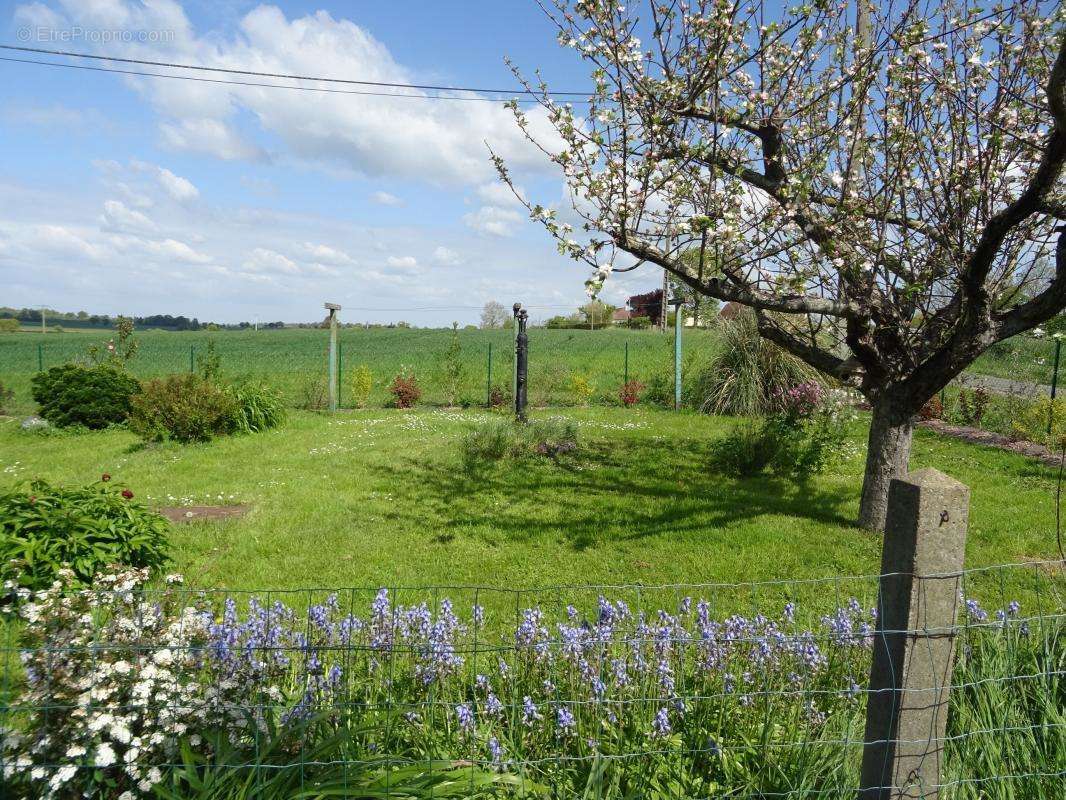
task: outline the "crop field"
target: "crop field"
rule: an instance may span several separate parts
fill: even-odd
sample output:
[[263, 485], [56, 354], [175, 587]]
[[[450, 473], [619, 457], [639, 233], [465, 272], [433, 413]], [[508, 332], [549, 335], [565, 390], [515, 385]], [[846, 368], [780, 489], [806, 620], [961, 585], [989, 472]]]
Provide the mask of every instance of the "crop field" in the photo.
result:
[[[189, 371], [213, 341], [227, 377], [261, 379], [283, 391], [294, 405], [299, 405], [312, 383], [324, 381], [327, 372], [328, 330], [288, 329], [283, 330], [199, 332], [138, 331], [139, 352], [129, 366], [134, 375], [142, 378]], [[575, 375], [586, 379], [594, 390], [593, 402], [614, 401], [625, 376], [627, 344], [630, 377], [646, 382], [656, 374], [673, 374], [673, 336], [651, 331], [610, 329], [599, 331], [534, 329], [530, 331], [530, 402], [534, 405], [570, 405], [581, 400], [571, 387]], [[443, 405], [445, 355], [453, 338], [450, 329], [346, 329], [340, 330], [342, 406], [350, 402], [350, 380], [359, 364], [370, 368], [374, 383], [368, 404], [380, 406], [387, 402], [387, 384], [404, 366], [414, 372], [424, 392], [423, 402]], [[18, 333], [0, 336], [0, 382], [15, 390], [14, 410], [28, 413], [34, 409], [30, 396], [30, 378], [42, 367], [47, 368], [84, 355], [91, 344], [109, 339], [107, 331], [89, 332]], [[490, 344], [492, 349], [492, 384], [510, 392], [513, 334], [505, 330], [462, 330], [458, 331], [463, 369], [458, 400], [465, 404], [485, 403], [489, 382], [488, 365]], [[683, 337], [686, 360], [691, 366], [708, 357], [717, 339], [714, 332], [685, 330]]]

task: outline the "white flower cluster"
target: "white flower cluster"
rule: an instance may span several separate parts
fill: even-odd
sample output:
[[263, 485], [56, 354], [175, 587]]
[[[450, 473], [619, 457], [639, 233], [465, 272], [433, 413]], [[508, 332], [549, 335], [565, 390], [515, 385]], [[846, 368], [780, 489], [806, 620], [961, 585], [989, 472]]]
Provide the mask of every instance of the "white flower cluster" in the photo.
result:
[[[23, 658], [26, 686], [15, 705], [29, 709], [49, 708], [52, 713], [33, 713], [27, 724], [2, 731], [3, 779], [17, 778], [31, 786], [34, 798], [84, 796], [100, 771], [116, 787], [115, 796], [122, 800], [148, 796], [164, 776], [159, 766], [175, 760], [178, 737], [210, 719], [195, 678], [208, 621], [200, 609], [194, 607], [174, 608], [169, 588], [160, 600], [150, 603], [144, 594], [134, 591], [148, 579], [147, 570], [132, 570], [101, 576], [93, 589], [73, 589], [73, 573], [64, 569], [51, 587], [28, 598], [19, 611], [26, 624]], [[169, 586], [180, 582], [180, 576], [171, 576]]]

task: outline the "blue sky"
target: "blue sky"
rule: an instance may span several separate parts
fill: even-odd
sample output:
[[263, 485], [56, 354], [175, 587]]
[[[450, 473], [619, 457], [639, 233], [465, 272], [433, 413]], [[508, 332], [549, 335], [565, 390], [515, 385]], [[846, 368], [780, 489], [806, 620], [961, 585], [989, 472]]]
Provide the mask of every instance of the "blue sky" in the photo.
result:
[[[563, 204], [564, 188], [552, 166], [523, 142], [509, 114], [496, 103], [375, 98], [220, 86], [0, 62], [0, 280], [0, 305], [33, 306], [116, 314], [172, 313], [222, 321], [315, 319], [325, 299], [342, 303], [348, 321], [405, 319], [420, 325], [474, 322], [484, 301], [525, 302], [539, 319], [584, 302], [585, 269], [560, 257], [544, 232], [531, 223], [495, 179], [484, 141], [506, 156], [526, 194], [547, 205]], [[36, 0], [28, 3], [0, 3], [0, 39], [7, 43], [164, 61], [387, 81], [487, 86], [514, 86], [503, 57], [530, 71], [539, 67], [555, 89], [581, 90], [588, 82], [586, 66], [556, 44], [551, 24], [532, 0], [485, 2], [290, 2], [273, 5], [239, 0]], [[657, 284], [656, 276], [637, 272], [613, 283], [603, 297], [614, 301]], [[109, 31], [163, 31], [164, 42], [96, 41]]]

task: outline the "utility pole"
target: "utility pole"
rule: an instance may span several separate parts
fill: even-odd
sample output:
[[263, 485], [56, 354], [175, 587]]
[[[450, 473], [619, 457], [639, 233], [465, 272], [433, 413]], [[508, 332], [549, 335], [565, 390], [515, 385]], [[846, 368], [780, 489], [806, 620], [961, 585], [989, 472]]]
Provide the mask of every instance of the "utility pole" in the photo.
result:
[[342, 309], [340, 305], [328, 302], [323, 305], [329, 312], [330, 337], [328, 363], [329, 407], [330, 412], [336, 412], [338, 404], [338, 339], [337, 312]]

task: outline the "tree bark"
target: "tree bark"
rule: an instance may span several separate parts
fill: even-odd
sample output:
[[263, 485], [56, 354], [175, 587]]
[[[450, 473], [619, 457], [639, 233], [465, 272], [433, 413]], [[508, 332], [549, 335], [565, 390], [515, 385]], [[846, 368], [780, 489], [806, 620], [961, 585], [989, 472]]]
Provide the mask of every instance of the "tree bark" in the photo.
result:
[[868, 441], [868, 449], [859, 515], [859, 526], [872, 531], [883, 532], [886, 518], [889, 486], [892, 479], [907, 474], [914, 427], [913, 415], [886, 398], [874, 403]]

